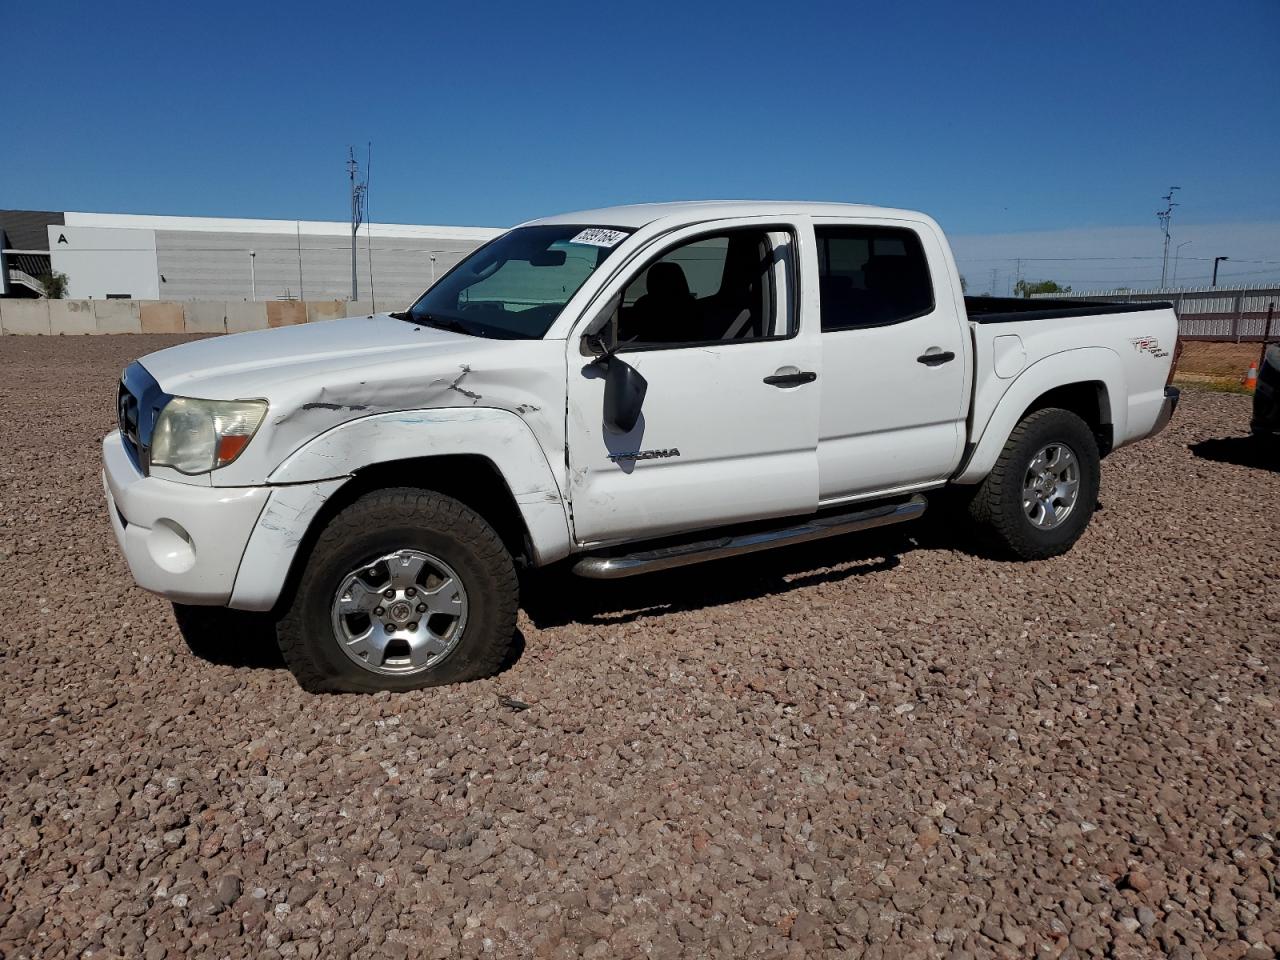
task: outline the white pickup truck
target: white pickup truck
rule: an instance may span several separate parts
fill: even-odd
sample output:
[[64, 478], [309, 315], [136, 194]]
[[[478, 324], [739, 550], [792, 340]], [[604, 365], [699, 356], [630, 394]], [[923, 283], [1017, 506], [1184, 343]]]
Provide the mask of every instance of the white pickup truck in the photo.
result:
[[201, 340], [151, 354], [126, 368], [118, 392], [119, 430], [104, 438], [104, 483], [115, 533], [137, 583], [172, 600], [192, 646], [234, 641], [221, 618], [253, 616], [273, 625], [284, 658], [303, 686], [318, 690], [399, 690], [484, 676], [498, 668], [511, 647], [518, 599], [518, 569], [568, 561], [585, 578], [619, 577], [918, 518], [933, 491], [963, 490], [972, 515], [1003, 551], [1028, 560], [1069, 550], [1089, 522], [1098, 497], [1101, 457], [1163, 428], [1178, 400], [1169, 382], [1178, 324], [1170, 306], [966, 298], [947, 242], [933, 219], [910, 211], [825, 203], [697, 202], [621, 207], [549, 217], [516, 227], [469, 255], [405, 311]]

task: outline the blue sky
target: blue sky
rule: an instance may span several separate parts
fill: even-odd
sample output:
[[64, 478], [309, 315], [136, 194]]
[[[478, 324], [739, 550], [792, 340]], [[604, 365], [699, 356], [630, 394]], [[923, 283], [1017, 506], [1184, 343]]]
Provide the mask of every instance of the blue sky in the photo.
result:
[[[346, 148], [372, 141], [371, 217], [380, 221], [501, 225], [556, 211], [633, 201], [703, 197], [777, 197], [861, 201], [924, 209], [958, 237], [1132, 227], [1132, 241], [1100, 243], [1101, 255], [1159, 255], [1155, 210], [1170, 184], [1182, 186], [1173, 228], [1213, 228], [1232, 244], [1231, 224], [1255, 224], [1242, 250], [1184, 248], [1184, 254], [1272, 261], [1280, 278], [1280, 2], [1268, 0], [1126, 2], [698, 3], [260, 3], [61, 3], [6, 8], [6, 101], [0, 207], [195, 215], [342, 219], [347, 215]], [[1000, 246], [960, 247], [970, 273], [990, 272], [977, 258], [1022, 255], [1017, 238]], [[1136, 261], [1122, 280], [1145, 283], [1151, 263]], [[1075, 260], [1039, 272], [1069, 278]]]

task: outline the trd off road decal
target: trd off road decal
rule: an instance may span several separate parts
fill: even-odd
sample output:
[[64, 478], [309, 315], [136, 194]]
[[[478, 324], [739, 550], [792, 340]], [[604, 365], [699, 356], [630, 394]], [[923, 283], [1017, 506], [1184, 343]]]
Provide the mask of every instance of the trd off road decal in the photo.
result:
[[1161, 358], [1169, 356], [1169, 352], [1161, 347], [1157, 338], [1148, 336], [1130, 339], [1135, 349], [1140, 352], [1146, 352], [1156, 358]]

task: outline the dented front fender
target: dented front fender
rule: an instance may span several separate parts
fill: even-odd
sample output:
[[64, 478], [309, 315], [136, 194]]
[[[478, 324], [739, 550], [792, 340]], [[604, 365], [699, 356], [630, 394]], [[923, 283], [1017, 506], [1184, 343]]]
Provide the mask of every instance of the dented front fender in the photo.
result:
[[571, 544], [565, 497], [547, 456], [529, 424], [514, 411], [478, 406], [436, 408], [385, 413], [349, 420], [317, 436], [285, 459], [268, 478], [270, 484], [307, 484], [351, 475], [363, 468], [392, 461], [461, 454], [482, 456], [491, 462], [505, 482], [521, 514], [530, 537], [535, 565], [545, 564], [569, 555]]

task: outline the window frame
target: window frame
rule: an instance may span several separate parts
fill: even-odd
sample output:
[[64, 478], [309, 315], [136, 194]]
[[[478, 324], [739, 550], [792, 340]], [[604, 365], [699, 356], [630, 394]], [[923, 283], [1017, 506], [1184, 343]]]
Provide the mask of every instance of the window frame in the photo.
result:
[[[892, 326], [930, 315], [938, 309], [937, 290], [927, 249], [920, 231], [911, 225], [897, 224], [815, 222], [813, 226], [815, 262], [817, 266], [816, 275], [818, 282], [818, 326], [820, 334], [833, 334]], [[924, 267], [929, 295], [928, 307], [914, 313], [887, 320], [839, 326], [829, 328], [823, 323], [821, 281], [824, 275], [822, 259], [823, 239], [820, 235], [823, 231], [850, 232], [878, 232], [906, 234], [914, 241]]]
[[[718, 346], [745, 345], [786, 341], [798, 337], [801, 327], [799, 288], [799, 238], [797, 228], [794, 224], [783, 222], [766, 222], [759, 224], [742, 224], [716, 229], [714, 223], [709, 223], [705, 231], [683, 237], [675, 243], [664, 246], [642, 261], [640, 266], [627, 274], [616, 294], [617, 306], [612, 295], [603, 310], [619, 310], [623, 293], [639, 276], [673, 250], [707, 239], [737, 233], [750, 232], [763, 235], [774, 233], [784, 234], [788, 237], [789, 287], [787, 299], [788, 316], [794, 320], [790, 332], [746, 339], [725, 340], [721, 339], [680, 342], [662, 342], [633, 344], [614, 342], [612, 354], [636, 353]], [[775, 314], [779, 306], [777, 283], [772, 282]]]

